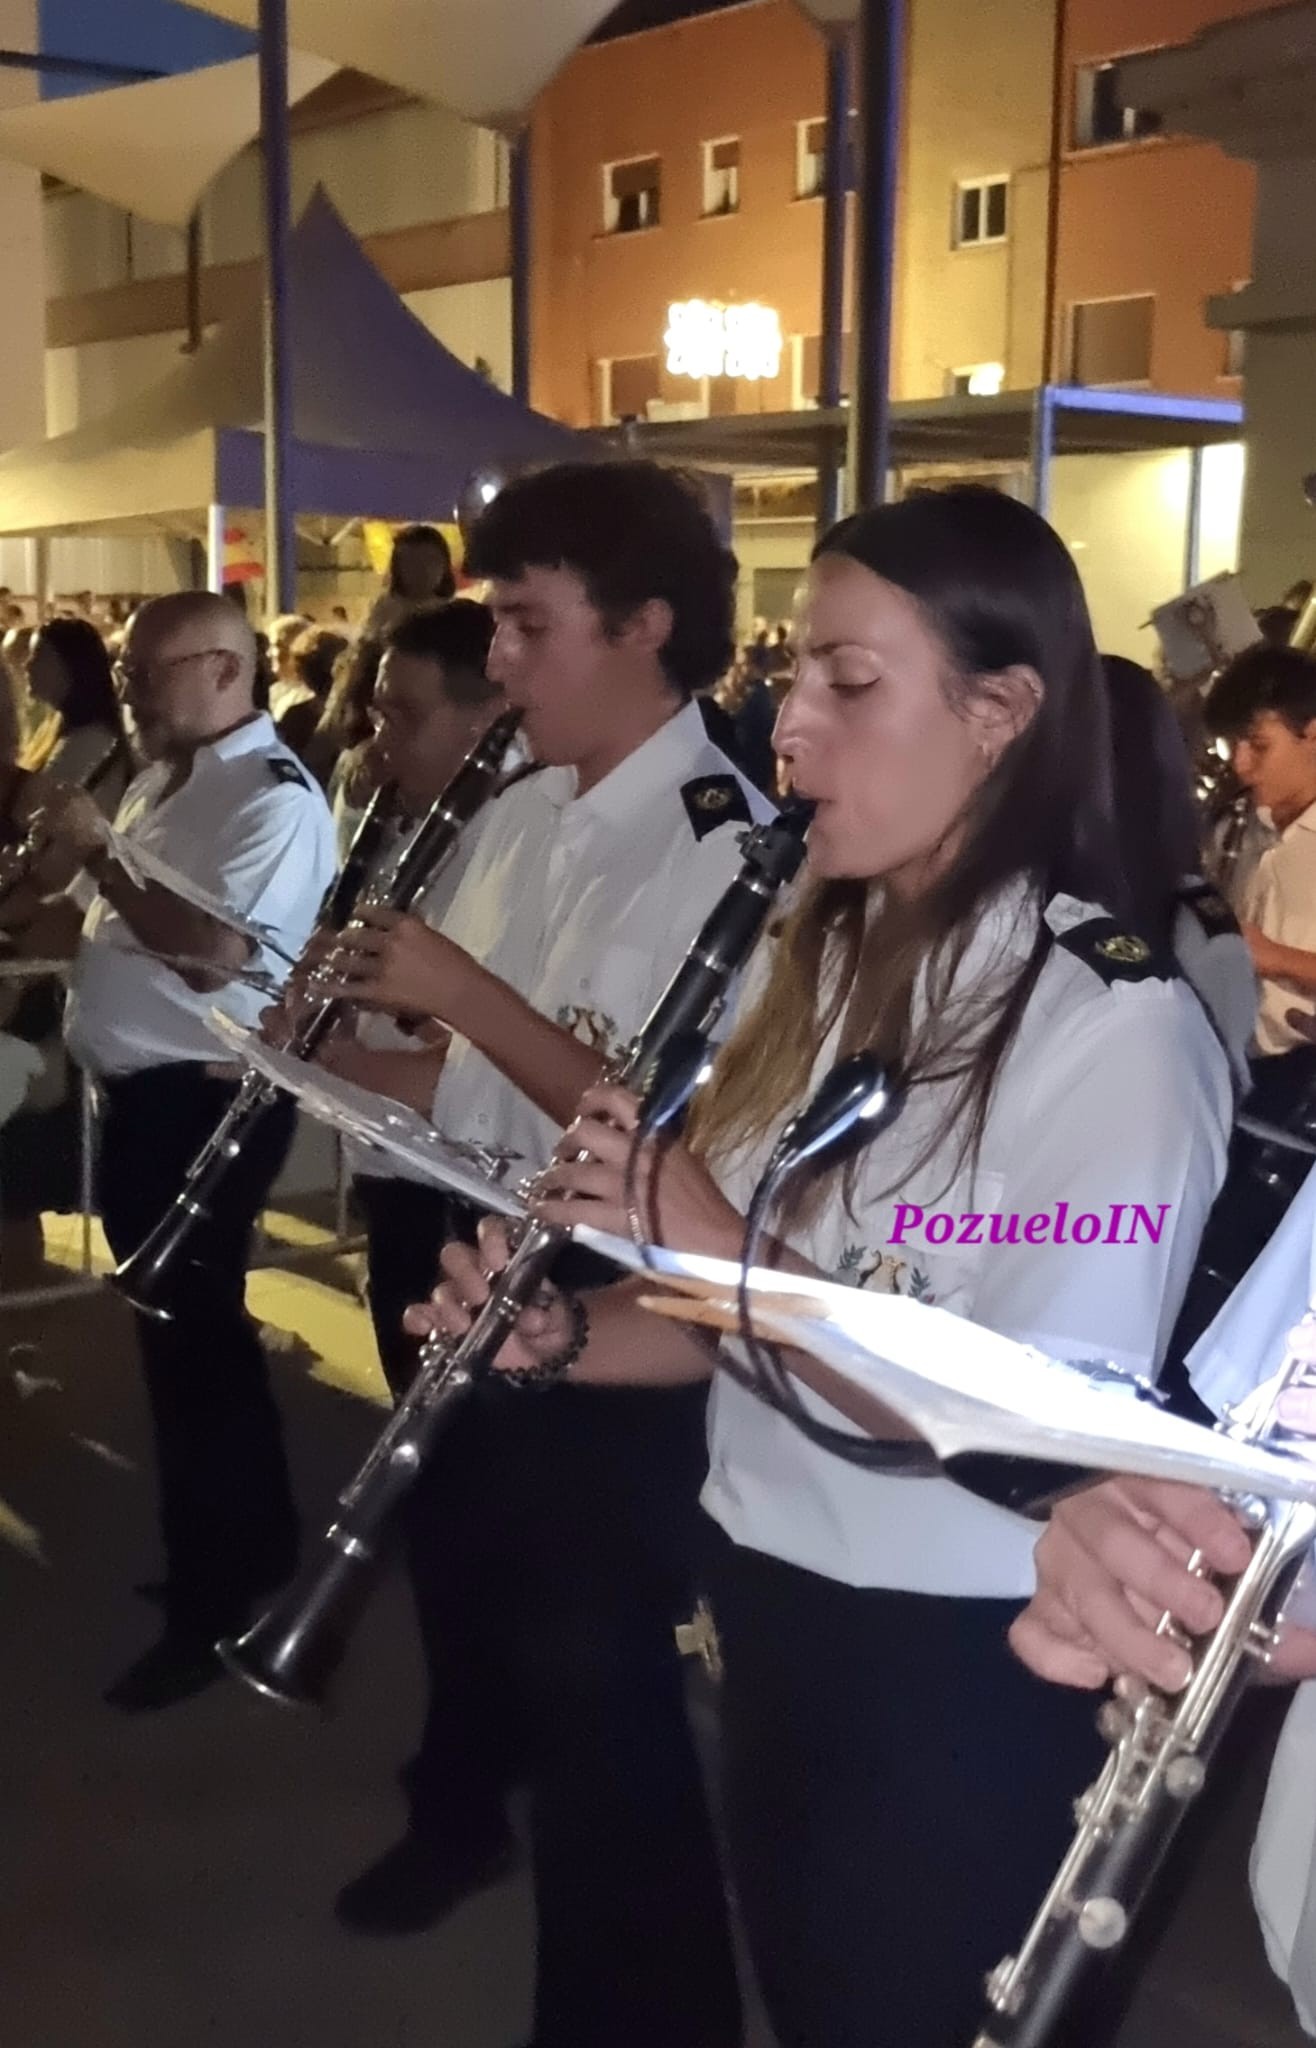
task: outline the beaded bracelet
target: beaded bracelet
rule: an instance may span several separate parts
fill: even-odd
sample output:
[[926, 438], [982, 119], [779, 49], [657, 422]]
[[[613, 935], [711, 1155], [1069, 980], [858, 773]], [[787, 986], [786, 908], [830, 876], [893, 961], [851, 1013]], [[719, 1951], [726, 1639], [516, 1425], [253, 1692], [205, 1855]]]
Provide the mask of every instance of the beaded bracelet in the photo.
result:
[[524, 1369], [507, 1371], [502, 1376], [518, 1388], [534, 1391], [543, 1391], [560, 1384], [566, 1379], [586, 1348], [590, 1332], [590, 1319], [583, 1297], [577, 1293], [562, 1297], [572, 1326], [565, 1348], [555, 1356]]

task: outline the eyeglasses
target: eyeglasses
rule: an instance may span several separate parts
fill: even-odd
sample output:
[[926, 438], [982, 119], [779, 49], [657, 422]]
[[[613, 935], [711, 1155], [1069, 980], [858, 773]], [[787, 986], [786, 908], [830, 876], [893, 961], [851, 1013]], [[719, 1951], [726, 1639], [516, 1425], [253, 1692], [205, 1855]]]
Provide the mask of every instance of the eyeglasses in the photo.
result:
[[145, 681], [166, 676], [186, 664], [228, 653], [229, 649], [213, 647], [151, 662], [137, 662], [118, 657], [112, 665], [114, 679], [126, 687]]

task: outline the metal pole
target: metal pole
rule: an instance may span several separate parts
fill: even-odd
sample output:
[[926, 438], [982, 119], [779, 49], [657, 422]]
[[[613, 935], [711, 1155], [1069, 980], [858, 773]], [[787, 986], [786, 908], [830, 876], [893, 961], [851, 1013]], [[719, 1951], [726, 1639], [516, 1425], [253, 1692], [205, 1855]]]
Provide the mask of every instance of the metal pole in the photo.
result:
[[206, 567], [206, 586], [212, 593], [223, 594], [224, 585], [226, 508], [212, 502], [207, 512]]
[[518, 130], [509, 143], [509, 200], [511, 255], [512, 394], [525, 405], [530, 404], [532, 324], [531, 315], [533, 213], [532, 208], [532, 150], [529, 124]]
[[24, 70], [46, 75], [88, 79], [109, 87], [155, 81], [167, 74], [154, 69], [4, 48], [0, 50], [0, 70]]
[[93, 1266], [93, 1223], [96, 1212], [95, 1177], [97, 1135], [96, 1104], [94, 1086], [89, 1073], [82, 1071], [79, 1081], [80, 1161], [79, 1196], [81, 1227], [81, 1271], [89, 1275]]
[[1034, 509], [1044, 518], [1049, 518], [1051, 493], [1051, 469], [1054, 450], [1054, 406], [1051, 386], [1044, 386], [1036, 395], [1034, 401], [1031, 458], [1031, 501]]
[[294, 609], [296, 598], [296, 551], [294, 510], [290, 494], [292, 443], [292, 336], [289, 265], [290, 215], [287, 0], [260, 0], [260, 83], [265, 231], [265, 601], [270, 615]]
[[1046, 235], [1043, 292], [1040, 382], [1044, 387], [1056, 381], [1056, 329], [1061, 191], [1064, 138], [1064, 122], [1067, 74], [1065, 37], [1067, 0], [1056, 0], [1053, 28], [1053, 54], [1051, 96], [1051, 125], [1048, 163]]
[[1199, 445], [1189, 450], [1189, 485], [1185, 532], [1184, 589], [1192, 589], [1200, 580], [1202, 499], [1204, 461], [1204, 450]]
[[182, 353], [193, 354], [200, 350], [204, 337], [202, 290], [202, 228], [200, 208], [190, 218], [186, 233], [185, 279], [186, 324], [187, 337]]
[[899, 121], [903, 67], [905, 0], [862, 0], [858, 44], [859, 153], [862, 175], [857, 210], [856, 362], [852, 414], [853, 504], [860, 508], [884, 501], [891, 464], [890, 387], [895, 225], [899, 154]]
[[[848, 190], [850, 182], [850, 107], [852, 84], [852, 39], [847, 27], [837, 27], [827, 38], [827, 106], [821, 293], [819, 408], [827, 411], [840, 406], [844, 393], [844, 325]], [[833, 433], [820, 434], [817, 471], [818, 525], [820, 536], [843, 515], [844, 459]]]

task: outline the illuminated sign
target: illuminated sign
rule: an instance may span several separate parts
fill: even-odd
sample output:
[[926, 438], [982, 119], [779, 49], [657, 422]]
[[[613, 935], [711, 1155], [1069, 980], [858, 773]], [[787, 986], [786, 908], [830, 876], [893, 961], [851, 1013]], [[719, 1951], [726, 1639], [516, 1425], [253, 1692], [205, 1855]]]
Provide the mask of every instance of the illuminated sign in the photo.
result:
[[1005, 367], [997, 361], [974, 365], [961, 375], [966, 396], [995, 396], [1000, 394], [1004, 387]]
[[665, 336], [667, 373], [698, 380], [723, 376], [746, 380], [774, 379], [780, 372], [783, 343], [778, 311], [756, 302], [726, 305], [697, 299], [670, 304]]

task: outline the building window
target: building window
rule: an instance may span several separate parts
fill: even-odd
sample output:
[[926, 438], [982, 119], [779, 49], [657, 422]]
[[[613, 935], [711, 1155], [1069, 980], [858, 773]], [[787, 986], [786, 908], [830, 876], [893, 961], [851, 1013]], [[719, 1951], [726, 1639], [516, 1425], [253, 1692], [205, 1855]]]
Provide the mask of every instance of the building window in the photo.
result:
[[1004, 242], [1008, 232], [1008, 177], [998, 177], [961, 181], [956, 185], [952, 243], [958, 248]]
[[948, 376], [948, 395], [955, 397], [976, 397], [997, 396], [1004, 388], [1005, 374], [1004, 365], [999, 362], [986, 362], [951, 371]]
[[1070, 379], [1074, 384], [1092, 386], [1148, 384], [1151, 380], [1154, 297], [1143, 296], [1075, 303], [1071, 309], [1071, 348]]
[[1135, 140], [1159, 133], [1163, 117], [1158, 112], [1135, 109], [1122, 105], [1117, 95], [1117, 65], [1112, 60], [1099, 64], [1080, 66], [1076, 70], [1073, 145], [1076, 149], [1094, 148]]
[[703, 190], [702, 211], [705, 218], [737, 213], [740, 202], [740, 143], [738, 138], [727, 138], [702, 144], [702, 184]]
[[657, 156], [606, 165], [603, 172], [604, 227], [606, 232], [624, 234], [658, 226], [660, 217], [661, 163]]
[[660, 362], [657, 354], [641, 357], [604, 360], [601, 364], [601, 408], [605, 424], [616, 424], [628, 419], [648, 419], [650, 406], [660, 398]]
[[[818, 334], [797, 337], [792, 402], [795, 410], [818, 407], [821, 395], [822, 373], [821, 338]], [[842, 403], [845, 403], [852, 386], [853, 338], [848, 331], [842, 337]]]
[[821, 196], [824, 190], [825, 172], [826, 119], [797, 122], [797, 146], [796, 197], [811, 198]]
[[[818, 118], [796, 123], [796, 197], [802, 199], [823, 197], [826, 181], [826, 118]], [[845, 176], [846, 191], [854, 191], [857, 162], [857, 115], [852, 109], [848, 119]]]

